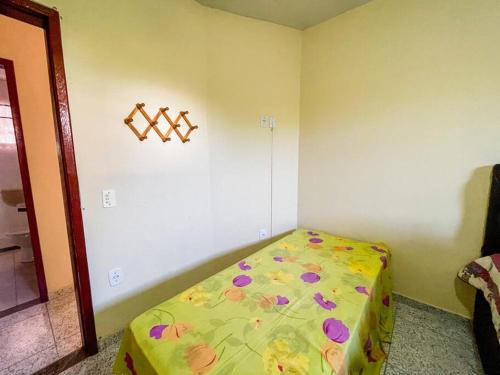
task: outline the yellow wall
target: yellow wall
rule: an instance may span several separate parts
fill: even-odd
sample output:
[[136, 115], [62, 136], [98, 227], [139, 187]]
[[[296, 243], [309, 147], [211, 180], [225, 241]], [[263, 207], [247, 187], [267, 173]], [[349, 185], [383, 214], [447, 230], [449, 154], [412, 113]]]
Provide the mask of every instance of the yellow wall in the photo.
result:
[[42, 30], [28, 24], [0, 15], [0, 56], [14, 61], [20, 108], [30, 175], [43, 260], [48, 290], [52, 292], [69, 285], [73, 283], [60, 174], [51, 101], [44, 34]]
[[387, 242], [393, 249], [394, 291], [469, 317], [472, 305], [472, 291], [456, 279], [457, 269], [480, 254], [491, 165], [500, 161], [500, 86], [498, 37], [500, 33], [500, 2], [493, 0], [472, 1], [468, 0], [376, 0], [305, 31], [302, 54], [300, 151], [299, 182], [299, 225], [321, 229], [348, 236]]
[[[140, 1], [122, 1], [118, 7], [115, 1], [47, 0], [46, 4], [57, 7], [62, 17], [62, 35], [78, 170], [84, 215], [86, 241], [98, 334], [106, 335], [124, 327], [136, 315], [244, 256], [258, 240], [258, 230], [264, 228], [276, 235], [296, 227], [299, 80], [301, 35], [299, 31], [206, 8], [192, 0]], [[146, 102], [146, 110], [153, 114], [161, 106], [168, 106], [172, 111], [189, 110], [189, 116], [200, 128], [193, 133], [190, 143], [182, 144], [174, 135], [172, 142], [164, 144], [154, 134], [141, 143], [122, 122], [137, 102]], [[279, 124], [274, 134], [273, 164], [280, 170], [273, 175], [273, 187], [281, 190], [273, 200], [275, 211], [271, 220], [271, 132], [259, 127], [259, 114], [275, 115]], [[101, 208], [101, 189], [116, 189], [118, 206], [111, 209]], [[123, 269], [125, 277], [121, 286], [111, 288], [108, 283], [108, 270], [118, 266]]]

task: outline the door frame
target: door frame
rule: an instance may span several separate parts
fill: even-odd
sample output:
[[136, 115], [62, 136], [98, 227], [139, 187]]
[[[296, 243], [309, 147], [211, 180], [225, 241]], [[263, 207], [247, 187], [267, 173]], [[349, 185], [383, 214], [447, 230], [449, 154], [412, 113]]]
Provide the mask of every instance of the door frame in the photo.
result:
[[46, 35], [47, 55], [56, 127], [57, 131], [56, 136], [60, 161], [65, 209], [73, 271], [74, 282], [83, 341], [83, 349], [89, 355], [96, 354], [98, 350], [94, 316], [86, 249], [77, 172], [65, 74], [60, 25], [60, 17], [58, 11], [30, 0], [0, 0], [0, 14], [25, 22], [44, 29]]
[[39, 302], [48, 302], [48, 294], [42, 255], [39, 237], [29, 172], [20, 111], [15, 73], [13, 61], [6, 59], [0, 57], [0, 65], [5, 69], [8, 94], [16, 143], [18, 159], [27, 215], [33, 253], [34, 262], [39, 292]]

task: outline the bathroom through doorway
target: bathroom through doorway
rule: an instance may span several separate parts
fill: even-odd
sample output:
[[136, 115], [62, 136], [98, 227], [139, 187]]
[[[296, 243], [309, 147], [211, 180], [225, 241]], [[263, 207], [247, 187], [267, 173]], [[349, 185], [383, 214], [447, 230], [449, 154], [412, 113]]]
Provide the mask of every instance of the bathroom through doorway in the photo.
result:
[[18, 98], [16, 81], [13, 63], [9, 60], [0, 58], [0, 317], [5, 316], [28, 307], [48, 300], [48, 294], [41, 252], [32, 191], [29, 172]]

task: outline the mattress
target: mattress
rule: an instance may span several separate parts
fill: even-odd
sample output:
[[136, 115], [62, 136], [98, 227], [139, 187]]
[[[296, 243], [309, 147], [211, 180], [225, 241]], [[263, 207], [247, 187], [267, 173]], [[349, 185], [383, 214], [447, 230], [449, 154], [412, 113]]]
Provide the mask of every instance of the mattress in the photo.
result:
[[391, 258], [388, 248], [382, 244], [357, 241], [335, 236], [323, 232], [300, 229], [289, 235], [138, 316], [125, 330], [113, 370], [115, 374], [199, 374], [249, 375], [264, 374], [378, 374], [386, 357], [382, 342], [389, 342], [393, 325], [393, 313], [390, 270]]

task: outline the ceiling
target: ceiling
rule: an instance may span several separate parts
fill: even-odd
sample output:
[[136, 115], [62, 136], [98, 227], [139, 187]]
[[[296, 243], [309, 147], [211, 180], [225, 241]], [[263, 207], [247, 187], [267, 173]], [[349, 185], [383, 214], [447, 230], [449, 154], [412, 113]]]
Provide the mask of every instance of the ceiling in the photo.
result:
[[287, 26], [302, 30], [322, 22], [332, 17], [369, 2], [371, 0], [197, 0], [200, 4], [213, 8], [215, 8], [236, 14]]

